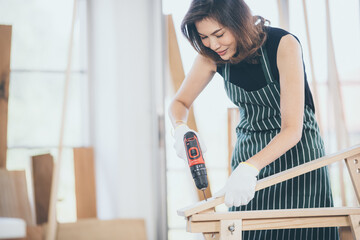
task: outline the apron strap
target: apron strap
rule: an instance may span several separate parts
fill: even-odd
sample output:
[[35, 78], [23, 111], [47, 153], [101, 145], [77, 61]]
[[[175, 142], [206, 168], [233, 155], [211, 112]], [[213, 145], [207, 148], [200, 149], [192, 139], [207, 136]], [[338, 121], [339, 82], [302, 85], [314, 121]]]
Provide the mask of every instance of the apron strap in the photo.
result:
[[271, 83], [274, 82], [274, 79], [271, 72], [270, 66], [270, 62], [269, 62], [266, 49], [262, 47], [260, 47], [262, 53], [260, 59], [262, 67], [267, 83]]
[[229, 70], [230, 64], [228, 63], [227, 62], [224, 66], [224, 72], [223, 70], [224, 74], [224, 80], [229, 82], [230, 80], [229, 72], [230, 74]]

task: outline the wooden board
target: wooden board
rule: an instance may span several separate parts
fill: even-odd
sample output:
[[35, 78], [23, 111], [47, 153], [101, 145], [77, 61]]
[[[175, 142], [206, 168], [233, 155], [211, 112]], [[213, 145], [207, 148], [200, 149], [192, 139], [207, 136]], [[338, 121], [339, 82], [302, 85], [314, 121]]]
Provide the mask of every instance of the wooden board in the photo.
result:
[[198, 221], [213, 221], [224, 220], [247, 219], [274, 218], [304, 217], [313, 217], [336, 216], [346, 216], [350, 215], [359, 214], [360, 216], [360, 208], [351, 207], [353, 208], [317, 208], [295, 209], [267, 210], [243, 211], [236, 212], [216, 213], [211, 214], [207, 213], [196, 214], [191, 217], [191, 221], [195, 222]]
[[221, 221], [220, 222], [220, 240], [242, 240], [242, 220], [223, 220]]
[[359, 240], [360, 240], [360, 215], [350, 215], [349, 217], [351, 228], [353, 235], [354, 239]]
[[109, 220], [87, 219], [82, 219], [77, 222], [73, 223], [64, 223], [58, 225], [58, 231], [57, 240], [67, 240], [71, 239], [78, 240], [112, 240], [116, 239], [137, 240], [147, 240], [146, 234], [145, 221], [142, 219], [123, 219]]
[[[357, 145], [341, 151], [315, 160], [298, 166], [293, 168], [265, 178], [258, 181], [256, 187], [256, 191], [260, 190], [278, 183], [295, 177], [311, 171], [328, 165], [346, 158], [352, 157], [360, 153], [360, 145]], [[199, 202], [185, 208], [178, 210], [178, 215], [188, 217], [196, 213], [198, 213], [221, 204], [224, 203], [224, 196], [219, 198], [212, 198], [205, 201]]]
[[32, 156], [32, 166], [34, 189], [35, 208], [36, 218], [36, 222], [38, 225], [48, 222], [49, 205], [50, 201], [51, 185], [53, 173], [54, 164], [53, 157], [49, 154], [42, 155]]
[[76, 199], [77, 217], [78, 219], [89, 218], [97, 218], [96, 199], [95, 173], [94, 166], [94, 153], [92, 148], [74, 148], [74, 159], [75, 181]]
[[[347, 216], [329, 216], [325, 217], [309, 217], [277, 218], [251, 219], [242, 219], [242, 231], [253, 230], [258, 230], [281, 229], [309, 228], [328, 227], [345, 227], [350, 226], [350, 222]], [[188, 232], [195, 233], [220, 232], [220, 221], [191, 222], [191, 220], [188, 224]]]
[[357, 154], [357, 155], [347, 158], [345, 161], [348, 170], [352, 181], [357, 198], [357, 199], [360, 204], [360, 154]]
[[11, 38], [12, 31], [12, 27], [7, 25], [0, 25], [0, 168], [6, 168], [7, 141], [7, 134], [8, 112], [9, 85], [10, 65]]
[[8, 171], [0, 168], [0, 217], [11, 217], [24, 219], [26, 222], [26, 224], [31, 226], [35, 225], [32, 217], [28, 195], [27, 187], [26, 182], [25, 171]]

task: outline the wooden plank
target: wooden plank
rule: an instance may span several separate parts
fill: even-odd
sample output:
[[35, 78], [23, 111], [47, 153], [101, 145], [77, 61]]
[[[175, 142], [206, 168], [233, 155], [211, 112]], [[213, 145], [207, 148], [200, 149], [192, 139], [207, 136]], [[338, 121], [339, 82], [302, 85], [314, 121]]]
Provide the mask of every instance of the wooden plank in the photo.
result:
[[0, 217], [11, 217], [24, 219], [27, 225], [31, 226], [35, 225], [32, 216], [28, 195], [25, 173], [25, 171], [8, 171], [0, 168]]
[[41, 226], [28, 226], [27, 229], [27, 237], [24, 239], [29, 240], [43, 240], [44, 236], [43, 227]]
[[[332, 217], [329, 216], [325, 217], [309, 217], [277, 218], [251, 219], [242, 219], [242, 231], [253, 230], [259, 230], [282, 229], [308, 228], [327, 227], [345, 227], [350, 226], [350, 219], [346, 216], [336, 216]], [[193, 222], [189, 221], [189, 232], [194, 233], [220, 232], [220, 221]]]
[[0, 25], [0, 168], [6, 168], [7, 141], [7, 134], [8, 112], [9, 85], [10, 67], [11, 43], [12, 26], [6, 25]]
[[[185, 78], [185, 75], [181, 58], [181, 56], [177, 40], [176, 33], [172, 17], [172, 15], [167, 15], [168, 42], [168, 54], [170, 73], [175, 92], [177, 92]], [[195, 131], [198, 131], [194, 114], [193, 108], [192, 107], [189, 109], [187, 123], [189, 127]], [[211, 192], [210, 181], [206, 190], [204, 191], [208, 199], [212, 196]], [[197, 192], [198, 198], [200, 200], [204, 200], [203, 192], [197, 189], [195, 185], [194, 186]]]
[[[260, 180], [257, 183], [256, 187], [256, 191], [260, 190], [273, 185], [281, 182], [295, 177], [314, 170], [328, 165], [341, 160], [360, 154], [360, 145], [355, 145], [355, 146], [348, 148], [333, 154], [331, 154], [315, 160], [298, 166]], [[178, 215], [188, 217], [192, 215], [203, 211], [209, 208], [212, 208], [223, 203], [224, 203], [224, 197], [220, 197], [218, 198], [211, 198], [206, 201], [202, 201], [181, 209], [177, 211]]]
[[83, 219], [73, 223], [64, 223], [58, 225], [58, 231], [57, 240], [67, 240], [71, 239], [82, 240], [99, 240], [97, 239], [106, 240], [120, 239], [133, 240], [147, 240], [146, 234], [145, 221], [142, 219], [123, 219], [109, 220], [87, 219]]
[[357, 199], [360, 204], [360, 154], [355, 155], [346, 159], [345, 158], [345, 162], [351, 178], [357, 198]]
[[224, 220], [247, 219], [274, 218], [302, 217], [313, 217], [336, 216], [347, 216], [353, 214], [360, 214], [360, 207], [343, 208], [316, 208], [294, 209], [264, 210], [246, 211], [232, 212], [220, 213], [220, 212], [209, 214], [211, 213], [204, 213], [192, 215], [191, 219], [193, 222], [200, 221], [217, 221]]
[[36, 223], [39, 225], [48, 222], [49, 205], [50, 201], [51, 183], [52, 180], [54, 163], [53, 158], [50, 154], [46, 154], [42, 155], [32, 156], [32, 166], [34, 189], [35, 208], [36, 216]]
[[78, 219], [89, 218], [97, 218], [96, 197], [96, 185], [95, 180], [94, 159], [94, 155], [93, 148], [74, 148], [74, 160], [75, 182], [76, 199], [77, 217]]
[[241, 219], [239, 220], [221, 220], [220, 223], [220, 240], [242, 240], [242, 221]]
[[349, 216], [350, 224], [351, 228], [354, 239], [359, 240], [360, 240], [360, 215], [351, 215]]
[[354, 240], [353, 233], [352, 235], [351, 227], [339, 227], [339, 236], [341, 240]]

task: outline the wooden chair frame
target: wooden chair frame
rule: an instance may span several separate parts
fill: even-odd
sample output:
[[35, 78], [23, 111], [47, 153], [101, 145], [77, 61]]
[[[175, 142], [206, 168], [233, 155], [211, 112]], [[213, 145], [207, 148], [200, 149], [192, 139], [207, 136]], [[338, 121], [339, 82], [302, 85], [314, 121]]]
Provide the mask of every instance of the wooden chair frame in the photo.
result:
[[[331, 227], [342, 227], [351, 228], [353, 239], [360, 240], [360, 207], [324, 208], [291, 209], [271, 210], [246, 211], [238, 212], [214, 212], [215, 206], [224, 203], [224, 197], [219, 198], [212, 198], [178, 210], [178, 215], [185, 217], [187, 222], [187, 231], [193, 233], [203, 233], [205, 239], [238, 240], [242, 238], [242, 231], [249, 230], [281, 229]], [[301, 175], [344, 159], [346, 164], [357, 196], [358, 202], [360, 202], [360, 144], [352, 147], [298, 166], [263, 179], [259, 180], [256, 187], [256, 191], [260, 190], [281, 182]]]

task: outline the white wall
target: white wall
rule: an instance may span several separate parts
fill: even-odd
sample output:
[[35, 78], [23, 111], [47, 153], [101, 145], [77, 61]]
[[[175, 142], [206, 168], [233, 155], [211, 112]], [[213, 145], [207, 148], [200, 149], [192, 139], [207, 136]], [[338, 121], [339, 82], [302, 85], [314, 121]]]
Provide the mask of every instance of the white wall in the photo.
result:
[[164, 177], [164, 160], [159, 149], [159, 129], [158, 117], [162, 118], [162, 58], [163, 60], [161, 0], [150, 1], [146, 0], [122, 1], [114, 0], [89, 0], [89, 58], [91, 134], [92, 144], [95, 148], [98, 210], [99, 217], [103, 219], [120, 218], [145, 218], [148, 232], [148, 239], [166, 239], [166, 222], [164, 185], [161, 181]]

